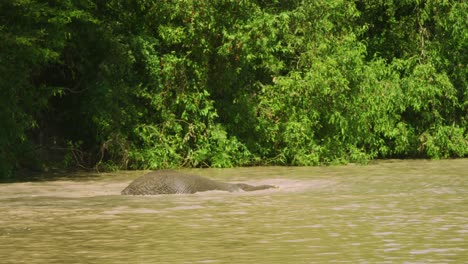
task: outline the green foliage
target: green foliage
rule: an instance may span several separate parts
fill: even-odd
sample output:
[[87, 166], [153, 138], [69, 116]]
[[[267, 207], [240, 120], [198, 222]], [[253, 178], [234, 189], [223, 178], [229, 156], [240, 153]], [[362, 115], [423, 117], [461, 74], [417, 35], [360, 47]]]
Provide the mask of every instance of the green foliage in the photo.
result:
[[86, 13], [78, 10], [74, 10], [70, 1], [63, 1], [53, 2], [13, 0], [0, 2], [0, 36], [2, 40], [0, 44], [0, 158], [0, 177], [11, 175], [13, 169], [28, 167], [35, 169], [39, 166], [29, 164], [38, 164], [39, 155], [34, 155], [35, 148], [31, 141], [42, 140], [42, 131], [32, 136], [30, 132], [40, 130], [40, 113], [49, 106], [49, 98], [62, 94], [63, 90], [60, 86], [49, 82], [43, 78], [49, 65], [60, 63], [60, 58], [69, 34], [68, 26], [72, 20], [88, 20]]
[[467, 20], [468, 4], [464, 1], [392, 1], [374, 0], [352, 1], [237, 1], [233, 0], [211, 1], [67, 1], [13, 0], [0, 3], [0, 176], [8, 176], [18, 169], [46, 169], [57, 166], [95, 168], [101, 170], [186, 167], [227, 167], [257, 164], [310, 165], [326, 163], [366, 162], [374, 158], [408, 157], [443, 158], [468, 156]]
[[463, 157], [467, 155], [468, 151], [468, 137], [467, 139], [465, 128], [456, 127], [452, 126], [439, 126], [434, 129], [431, 129], [423, 133], [420, 137], [422, 151], [424, 151], [431, 158], [437, 159], [441, 158], [458, 157]]

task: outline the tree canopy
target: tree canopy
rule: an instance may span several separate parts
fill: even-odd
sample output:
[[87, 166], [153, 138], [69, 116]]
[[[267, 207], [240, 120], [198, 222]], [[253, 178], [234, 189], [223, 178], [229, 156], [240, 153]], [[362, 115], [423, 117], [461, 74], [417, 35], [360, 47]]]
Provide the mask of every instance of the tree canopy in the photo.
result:
[[374, 0], [286, 1], [270, 0], [170, 1], [132, 0], [10, 0], [0, 2], [0, 176], [7, 177], [21, 169], [45, 170], [54, 167], [95, 167], [99, 169], [150, 169], [180, 167], [224, 167], [265, 164], [286, 165], [313, 165], [327, 163], [363, 162], [376, 158], [443, 158], [468, 156], [468, 85], [467, 81], [468, 31], [468, 2], [460, 0]]

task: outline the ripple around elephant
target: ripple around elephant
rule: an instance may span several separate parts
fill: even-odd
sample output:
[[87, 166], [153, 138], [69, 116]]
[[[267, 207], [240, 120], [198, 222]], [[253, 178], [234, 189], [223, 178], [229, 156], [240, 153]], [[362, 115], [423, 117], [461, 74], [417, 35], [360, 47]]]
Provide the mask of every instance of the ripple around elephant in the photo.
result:
[[155, 171], [147, 174], [136, 179], [127, 186], [121, 193], [123, 195], [147, 195], [170, 194], [184, 194], [215, 190], [234, 192], [239, 191], [252, 191], [261, 190], [278, 187], [271, 185], [264, 185], [254, 186], [242, 183], [229, 183], [217, 181], [195, 175], [181, 173], [174, 171]]

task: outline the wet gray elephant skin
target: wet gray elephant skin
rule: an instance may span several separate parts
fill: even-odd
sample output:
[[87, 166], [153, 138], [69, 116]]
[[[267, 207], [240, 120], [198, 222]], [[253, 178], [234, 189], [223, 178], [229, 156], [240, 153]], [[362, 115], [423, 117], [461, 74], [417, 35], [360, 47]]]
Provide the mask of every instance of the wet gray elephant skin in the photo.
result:
[[174, 171], [156, 171], [147, 174], [136, 179], [127, 186], [121, 193], [123, 195], [147, 195], [170, 194], [186, 194], [207, 191], [216, 190], [233, 192], [238, 191], [251, 191], [262, 190], [272, 188], [277, 188], [276, 186], [268, 185], [264, 185], [254, 186], [242, 183], [227, 183], [213, 180], [195, 175], [181, 173]]

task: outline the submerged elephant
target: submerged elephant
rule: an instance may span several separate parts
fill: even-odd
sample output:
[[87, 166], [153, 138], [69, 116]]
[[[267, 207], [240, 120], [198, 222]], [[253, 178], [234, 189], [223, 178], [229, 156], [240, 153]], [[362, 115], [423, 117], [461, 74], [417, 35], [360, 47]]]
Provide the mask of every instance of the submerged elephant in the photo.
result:
[[177, 194], [192, 193], [215, 190], [227, 191], [231, 192], [240, 191], [252, 191], [273, 188], [277, 188], [276, 186], [268, 185], [264, 185], [254, 186], [242, 183], [227, 183], [213, 180], [199, 176], [181, 173], [174, 171], [156, 171], [147, 174], [136, 179], [127, 186], [121, 193], [123, 195], [147, 195], [170, 194]]

